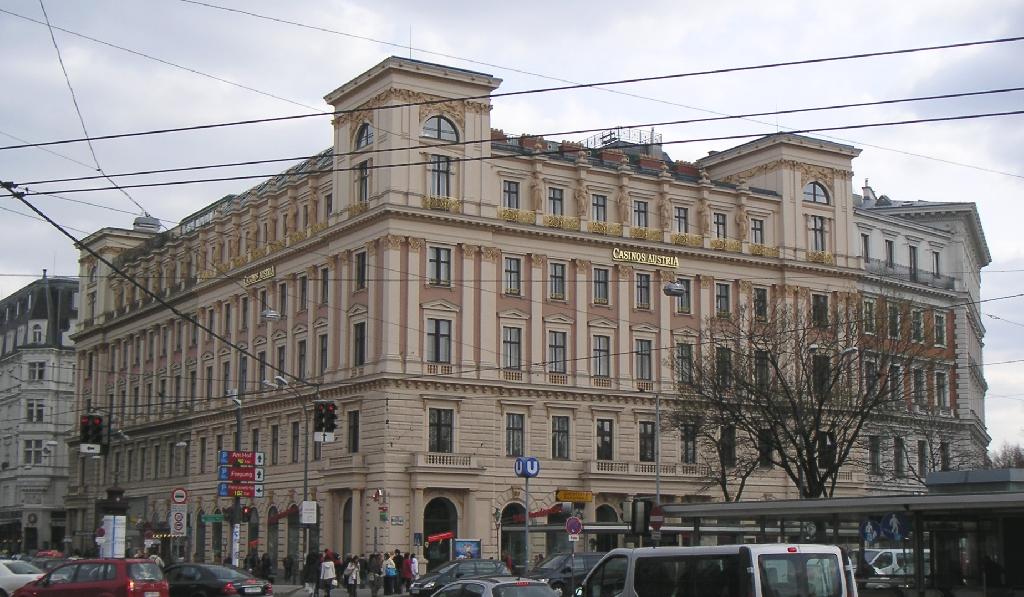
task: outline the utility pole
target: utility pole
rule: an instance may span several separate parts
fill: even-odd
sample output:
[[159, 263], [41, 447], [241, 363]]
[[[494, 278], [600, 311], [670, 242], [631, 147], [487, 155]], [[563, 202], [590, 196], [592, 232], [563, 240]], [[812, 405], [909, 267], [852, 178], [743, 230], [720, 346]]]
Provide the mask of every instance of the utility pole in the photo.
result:
[[[240, 530], [241, 515], [240, 508], [240, 497], [236, 495], [233, 499], [232, 517], [231, 558], [232, 564], [235, 568], [239, 568], [239, 552]], [[236, 426], [236, 430], [234, 442], [234, 450], [239, 453], [242, 449], [242, 443], [241, 439], [242, 431], [242, 394], [240, 390], [235, 390], [231, 399], [235, 404]]]

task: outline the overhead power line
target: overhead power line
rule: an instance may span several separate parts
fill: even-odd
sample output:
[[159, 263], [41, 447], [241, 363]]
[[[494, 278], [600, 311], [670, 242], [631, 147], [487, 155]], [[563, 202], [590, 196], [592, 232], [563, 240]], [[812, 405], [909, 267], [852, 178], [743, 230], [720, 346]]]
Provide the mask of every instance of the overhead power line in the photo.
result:
[[[1024, 110], [972, 114], [963, 114], [953, 116], [855, 124], [829, 127], [818, 127], [794, 130], [786, 134], [801, 134], [825, 131], [861, 129], [888, 126], [898, 126], [938, 122], [946, 122], [1019, 115], [1024, 114]], [[280, 176], [281, 172], [245, 175], [173, 181], [169, 181], [120, 185], [126, 188], [150, 188], [205, 183], [247, 180]], [[487, 161], [512, 158], [516, 159], [563, 153], [561, 149], [540, 151], [522, 155], [498, 155], [450, 158], [451, 163], [464, 162]], [[766, 136], [763, 132], [753, 133], [663, 141], [661, 145], [687, 144], [691, 143], [743, 139]], [[56, 193], [75, 193], [113, 190], [119, 187], [94, 187], [45, 191], [25, 190], [26, 194], [33, 195]], [[430, 160], [390, 164], [371, 164], [365, 167], [372, 170], [425, 165], [432, 164]], [[315, 168], [288, 174], [297, 175], [320, 174], [331, 172], [344, 172], [358, 170], [361, 166], [343, 168]]]
[[[759, 70], [888, 56], [1023, 41], [1024, 36], [1018, 36], [984, 40], [835, 56], [694, 71], [679, 73], [556, 86], [452, 98], [444, 98], [380, 106], [373, 109], [381, 110], [412, 106], [433, 105], [455, 101], [464, 101], [490, 99], [620, 85]], [[300, 114], [178, 127], [68, 139], [28, 144], [2, 146], [0, 150], [18, 149], [92, 141], [210, 129], [235, 126], [295, 120], [328, 115], [332, 116], [365, 111], [365, 109], [355, 108], [313, 114]]]
[[[664, 126], [712, 122], [745, 118], [749, 116], [762, 116], [824, 111], [915, 102], [999, 94], [1024, 91], [1024, 87], [1005, 88], [951, 93], [945, 94], [810, 107], [796, 108], [736, 115], [628, 124], [611, 127], [606, 126], [530, 134], [533, 136], [547, 138], [598, 132], [614, 128], [637, 129]], [[184, 172], [231, 167], [249, 166], [276, 163], [301, 161], [317, 157], [320, 153], [311, 155], [188, 166], [116, 173], [111, 176], [122, 177]], [[480, 139], [413, 145], [382, 149], [366, 148], [344, 152], [332, 152], [331, 157], [346, 157], [356, 155], [371, 155], [428, 148], [462, 146], [494, 142], [489, 135], [486, 139]], [[103, 176], [95, 175], [64, 178], [35, 180], [21, 183], [25, 186], [31, 185], [86, 181], [104, 178]], [[1003, 173], [1009, 176], [1024, 178], [1023, 174]]]

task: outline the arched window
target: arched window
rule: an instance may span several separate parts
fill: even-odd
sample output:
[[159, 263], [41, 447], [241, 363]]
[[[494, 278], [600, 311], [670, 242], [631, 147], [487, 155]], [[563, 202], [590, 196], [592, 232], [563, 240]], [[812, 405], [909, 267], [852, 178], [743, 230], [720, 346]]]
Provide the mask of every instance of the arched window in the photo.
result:
[[431, 116], [426, 122], [423, 127], [422, 136], [445, 141], [450, 141], [454, 142], [458, 141], [458, 134], [453, 123], [445, 117], [439, 116]]
[[356, 137], [356, 148], [357, 150], [368, 146], [373, 143], [373, 127], [368, 123], [364, 123], [359, 127]]
[[38, 344], [43, 342], [42, 326], [39, 324], [34, 324], [32, 328], [32, 343]]
[[810, 182], [803, 188], [804, 200], [815, 203], [826, 204], [830, 203], [828, 193], [824, 186], [817, 182]]

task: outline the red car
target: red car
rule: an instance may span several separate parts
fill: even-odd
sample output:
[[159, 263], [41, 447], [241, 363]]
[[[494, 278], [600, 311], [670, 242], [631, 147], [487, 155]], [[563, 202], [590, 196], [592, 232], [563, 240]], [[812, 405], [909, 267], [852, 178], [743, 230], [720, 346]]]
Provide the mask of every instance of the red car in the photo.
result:
[[71, 561], [52, 570], [41, 578], [18, 589], [11, 597], [31, 597], [64, 596], [87, 597], [99, 596], [110, 597], [169, 597], [169, 587], [159, 566], [150, 560], [142, 559], [84, 559]]

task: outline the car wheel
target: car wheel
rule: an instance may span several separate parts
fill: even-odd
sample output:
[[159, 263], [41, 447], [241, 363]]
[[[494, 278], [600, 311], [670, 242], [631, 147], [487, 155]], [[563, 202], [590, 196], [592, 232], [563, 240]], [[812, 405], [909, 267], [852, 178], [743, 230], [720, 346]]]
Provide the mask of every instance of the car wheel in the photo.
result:
[[564, 584], [560, 583], [554, 583], [550, 586], [556, 594], [560, 597], [564, 597], [565, 593], [565, 588]]

